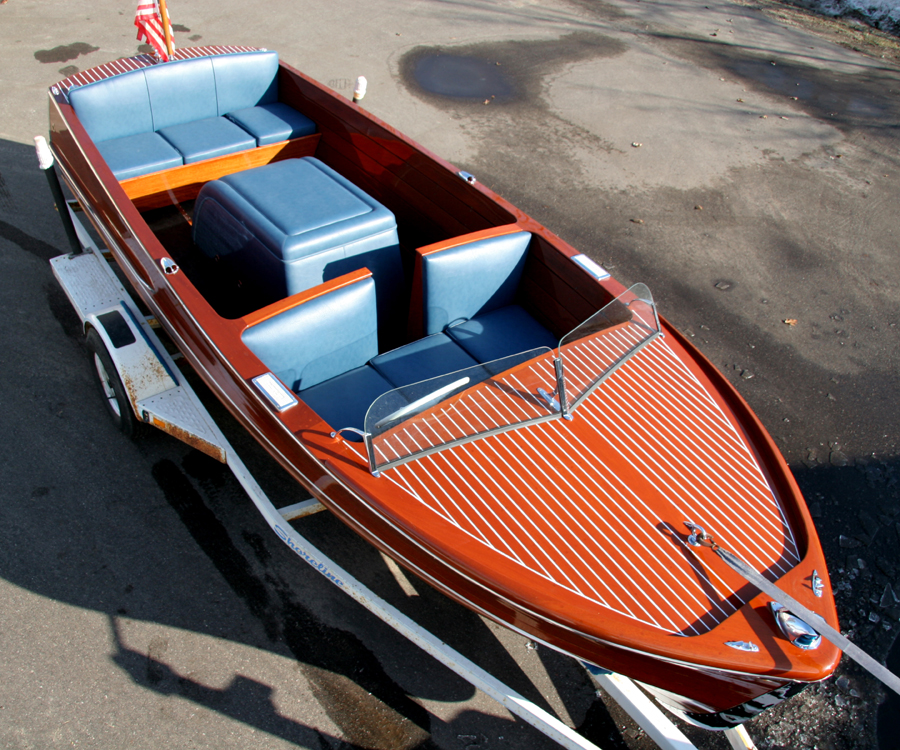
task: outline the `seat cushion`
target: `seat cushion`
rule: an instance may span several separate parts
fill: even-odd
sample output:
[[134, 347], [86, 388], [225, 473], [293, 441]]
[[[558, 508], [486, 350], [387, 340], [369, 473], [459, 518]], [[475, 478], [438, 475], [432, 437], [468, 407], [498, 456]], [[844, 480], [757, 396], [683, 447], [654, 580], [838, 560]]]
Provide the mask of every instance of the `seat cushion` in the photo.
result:
[[172, 167], [183, 165], [183, 157], [175, 148], [157, 133], [147, 132], [99, 142], [95, 144], [117, 179], [122, 180]]
[[262, 146], [316, 133], [316, 126], [314, 122], [288, 105], [276, 102], [242, 109], [228, 113], [227, 117], [256, 138], [258, 146]]
[[[385, 379], [372, 367], [366, 365], [350, 371], [307, 389], [300, 391], [299, 396], [329, 424], [336, 430], [346, 427], [352, 427], [363, 430], [366, 413], [369, 407], [378, 397], [395, 387]], [[345, 432], [342, 437], [354, 441], [360, 441], [359, 436]]]
[[378, 356], [371, 360], [371, 365], [396, 387], [400, 387], [478, 365], [478, 363], [448, 336], [442, 333], [438, 333]]
[[545, 327], [538, 322], [519, 305], [510, 305], [476, 317], [447, 329], [447, 334], [480, 363], [485, 363], [508, 356], [541, 347], [556, 348], [558, 341]]
[[248, 133], [225, 117], [212, 117], [163, 128], [157, 132], [183, 156], [185, 164], [191, 163], [256, 147], [256, 139]]

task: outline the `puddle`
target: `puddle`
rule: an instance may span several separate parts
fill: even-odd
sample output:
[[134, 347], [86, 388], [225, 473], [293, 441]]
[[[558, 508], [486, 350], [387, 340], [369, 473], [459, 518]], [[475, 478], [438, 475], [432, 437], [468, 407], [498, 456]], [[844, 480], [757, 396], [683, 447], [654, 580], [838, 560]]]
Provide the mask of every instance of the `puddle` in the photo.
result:
[[514, 87], [504, 76], [501, 63], [469, 56], [435, 52], [421, 56], [412, 66], [412, 76], [417, 84], [426, 92], [447, 97], [503, 101], [514, 95]]
[[576, 32], [557, 39], [486, 42], [454, 47], [418, 47], [407, 52], [400, 61], [400, 75], [406, 87], [420, 96], [433, 102], [461, 106], [526, 102], [532, 106], [543, 106], [542, 97], [545, 77], [564, 69], [567, 65], [584, 60], [613, 57], [623, 54], [628, 47], [620, 41], [596, 33]]

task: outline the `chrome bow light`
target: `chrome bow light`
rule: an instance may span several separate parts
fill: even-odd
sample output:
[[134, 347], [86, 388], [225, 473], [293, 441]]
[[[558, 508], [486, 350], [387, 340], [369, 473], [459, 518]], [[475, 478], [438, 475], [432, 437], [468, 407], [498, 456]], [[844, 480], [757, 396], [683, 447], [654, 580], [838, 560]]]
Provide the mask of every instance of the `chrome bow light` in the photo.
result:
[[804, 650], [812, 650], [818, 648], [823, 638], [807, 623], [791, 613], [782, 605], [776, 602], [770, 602], [770, 608], [781, 631], [792, 644]]

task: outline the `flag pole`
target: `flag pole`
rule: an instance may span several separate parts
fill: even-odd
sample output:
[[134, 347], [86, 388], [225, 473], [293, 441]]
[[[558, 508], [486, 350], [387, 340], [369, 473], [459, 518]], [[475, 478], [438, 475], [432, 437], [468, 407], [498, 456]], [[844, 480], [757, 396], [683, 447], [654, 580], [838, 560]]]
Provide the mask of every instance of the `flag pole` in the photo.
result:
[[166, 5], [166, 0], [159, 0], [160, 14], [163, 27], [167, 52], [168, 57], [171, 58], [173, 54], [173, 45], [170, 25]]

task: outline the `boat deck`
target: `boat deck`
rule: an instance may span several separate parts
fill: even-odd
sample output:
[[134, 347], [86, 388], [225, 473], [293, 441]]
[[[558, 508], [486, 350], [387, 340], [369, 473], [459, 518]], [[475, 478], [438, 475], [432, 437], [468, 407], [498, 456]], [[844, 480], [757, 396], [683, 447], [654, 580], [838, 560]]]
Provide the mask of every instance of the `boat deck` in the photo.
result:
[[[657, 338], [625, 363], [579, 406], [572, 421], [551, 420], [459, 445], [384, 471], [385, 477], [424, 506], [498, 554], [594, 604], [669, 633], [687, 636], [703, 633], [725, 620], [753, 595], [740, 579], [712, 578], [684, 542], [686, 519], [715, 529], [737, 554], [774, 581], [799, 562], [800, 556], [785, 516], [745, 439], [662, 338]], [[578, 354], [597, 371], [606, 355], [593, 349], [588, 339]]]

